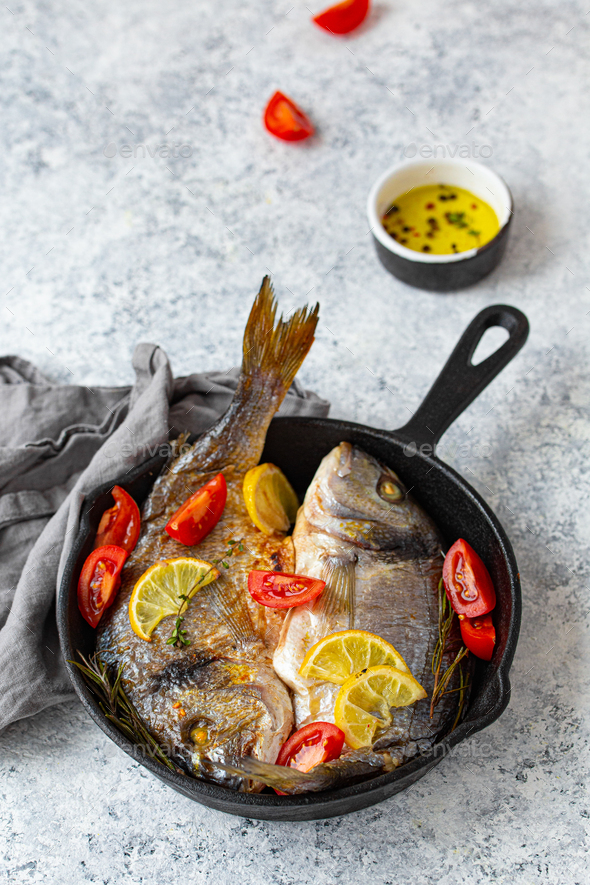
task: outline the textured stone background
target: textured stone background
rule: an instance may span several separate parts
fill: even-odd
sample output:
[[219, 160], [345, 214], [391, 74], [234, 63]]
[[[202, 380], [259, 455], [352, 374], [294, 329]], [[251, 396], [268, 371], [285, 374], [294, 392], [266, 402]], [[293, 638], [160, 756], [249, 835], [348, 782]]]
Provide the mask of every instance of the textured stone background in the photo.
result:
[[[334, 403], [332, 414], [391, 428], [402, 424], [419, 401], [463, 328], [482, 306], [504, 300], [525, 310], [533, 328], [526, 348], [448, 433], [441, 452], [495, 507], [513, 542], [523, 578], [524, 619], [514, 667], [512, 702], [505, 716], [408, 792], [361, 814], [325, 822], [275, 825], [223, 816], [176, 796], [117, 750], [74, 701], [13, 726], [1, 736], [0, 879], [13, 883], [329, 883], [581, 883], [587, 881], [588, 609], [589, 491], [590, 300], [588, 138], [590, 53], [587, 3], [501, 0], [492, 3], [378, 0], [367, 23], [349, 39], [338, 40], [312, 27], [306, 6], [286, 0], [189, 2], [44, 0], [19, 4], [0, 10], [1, 350], [27, 356], [55, 381], [115, 385], [131, 381], [130, 356], [137, 341], [155, 340], [167, 350], [177, 374], [228, 366], [238, 360], [241, 332], [254, 292], [268, 267], [285, 309], [317, 296], [323, 308], [317, 341], [299, 377]], [[461, 294], [443, 297], [406, 288], [380, 269], [367, 234], [364, 205], [371, 182], [412, 143], [490, 145], [493, 164], [513, 190], [517, 212], [506, 260], [488, 280]], [[284, 145], [267, 135], [260, 122], [264, 102], [277, 87], [292, 95], [314, 117], [319, 135], [304, 145]], [[189, 144], [193, 155], [185, 159], [105, 157], [108, 144]]]

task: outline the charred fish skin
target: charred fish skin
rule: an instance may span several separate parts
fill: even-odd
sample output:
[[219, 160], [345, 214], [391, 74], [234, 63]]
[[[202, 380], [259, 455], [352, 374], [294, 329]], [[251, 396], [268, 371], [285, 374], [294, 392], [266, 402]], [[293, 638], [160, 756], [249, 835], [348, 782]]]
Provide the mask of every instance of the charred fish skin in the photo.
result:
[[[442, 571], [442, 538], [434, 522], [407, 492], [401, 480], [393, 471], [350, 443], [344, 441], [323, 459], [306, 494], [293, 534], [297, 572], [328, 580], [325, 592], [313, 603], [289, 611], [273, 661], [277, 673], [292, 690], [297, 727], [318, 720], [334, 721], [334, 704], [339, 685], [302, 678], [298, 671], [308, 649], [327, 634], [354, 627], [378, 634], [394, 645], [429, 696], [433, 690], [432, 657], [438, 637], [438, 587]], [[406, 749], [416, 753], [417, 742], [430, 742], [449, 717], [450, 704], [455, 707], [456, 695], [450, 695], [453, 700], [443, 699], [430, 720], [428, 699], [395, 711], [393, 725], [378, 743], [395, 745], [399, 759], [407, 758]]]
[[[268, 427], [313, 341], [319, 308], [298, 310], [288, 321], [278, 320], [271, 284], [266, 277], [252, 308], [244, 336], [242, 372], [234, 398], [226, 413], [185, 452], [174, 458], [161, 473], [142, 509], [142, 530], [138, 544], [126, 563], [118, 596], [97, 629], [97, 649], [106, 664], [123, 665], [123, 687], [148, 727], [172, 758], [187, 771], [240, 790], [261, 789], [250, 780], [222, 771], [205, 771], [203, 759], [220, 760], [252, 755], [265, 762], [274, 762], [279, 749], [292, 730], [293, 714], [290, 695], [272, 667], [272, 655], [282, 627], [283, 613], [260, 606], [247, 594], [247, 576], [251, 569], [295, 570], [292, 540], [279, 533], [265, 536], [252, 525], [243, 502], [242, 485], [245, 472], [259, 462]], [[190, 556], [207, 561], [220, 558], [230, 541], [241, 541], [242, 551], [233, 556], [228, 570], [191, 600], [183, 624], [191, 645], [180, 648], [167, 644], [173, 619], [163, 620], [147, 643], [132, 631], [127, 610], [134, 584], [149, 567], [159, 560]], [[197, 547], [186, 547], [169, 537], [164, 530], [167, 520], [188, 497], [219, 471], [224, 473], [228, 489], [227, 505], [218, 524]]]

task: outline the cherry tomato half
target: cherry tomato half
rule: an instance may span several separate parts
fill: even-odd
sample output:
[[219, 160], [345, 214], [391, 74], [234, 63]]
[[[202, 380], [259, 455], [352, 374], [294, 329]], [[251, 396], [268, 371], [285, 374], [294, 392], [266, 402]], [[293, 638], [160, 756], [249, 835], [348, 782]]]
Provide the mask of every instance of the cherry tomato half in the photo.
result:
[[370, 0], [344, 0], [344, 2], [339, 3], [314, 16], [312, 20], [318, 25], [326, 30], [338, 35], [349, 33], [360, 25], [364, 20], [369, 12]]
[[476, 656], [484, 660], [490, 661], [494, 649], [496, 636], [491, 614], [489, 613], [483, 616], [475, 618], [469, 618], [460, 616], [460, 626], [463, 642], [468, 649]]
[[278, 90], [271, 98], [265, 110], [264, 121], [267, 130], [276, 137], [288, 141], [297, 141], [305, 139], [314, 134], [314, 126], [303, 111], [288, 97]]
[[496, 602], [495, 590], [489, 573], [479, 556], [465, 540], [460, 539], [452, 545], [446, 556], [443, 567], [443, 579], [447, 596], [451, 605], [457, 614], [472, 618], [481, 616], [492, 610], [495, 606]]
[[114, 506], [106, 510], [103, 514], [97, 530], [94, 549], [107, 545], [116, 545], [130, 552], [135, 548], [140, 532], [140, 512], [138, 506], [132, 497], [119, 486], [114, 486], [111, 492], [115, 501]]
[[[340, 756], [345, 738], [344, 732], [332, 723], [317, 721], [304, 726], [297, 731], [284, 743], [279, 752], [276, 764], [297, 769], [306, 773], [318, 764], [336, 759]], [[282, 791], [276, 790], [279, 795], [285, 795]]]
[[92, 627], [96, 627], [100, 620], [105, 609], [112, 604], [121, 583], [121, 572], [129, 554], [127, 550], [115, 545], [106, 545], [93, 550], [84, 563], [78, 583], [78, 604], [81, 614]]
[[257, 602], [270, 608], [286, 609], [296, 607], [312, 600], [319, 596], [325, 587], [325, 581], [309, 577], [270, 571], [262, 571], [254, 570], [249, 573], [248, 580], [248, 589], [253, 599]]
[[227, 486], [223, 474], [219, 473], [185, 501], [170, 519], [165, 527], [166, 532], [174, 539], [187, 546], [193, 546], [198, 544], [208, 535], [218, 522], [223, 512], [227, 498]]

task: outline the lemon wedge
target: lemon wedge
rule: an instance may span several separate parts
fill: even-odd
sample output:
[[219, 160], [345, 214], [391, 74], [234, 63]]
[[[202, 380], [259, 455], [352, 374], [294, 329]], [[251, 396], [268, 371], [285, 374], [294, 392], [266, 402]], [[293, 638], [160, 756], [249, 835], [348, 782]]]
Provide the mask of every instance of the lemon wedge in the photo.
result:
[[243, 493], [247, 511], [254, 525], [264, 533], [269, 535], [276, 531], [286, 532], [295, 521], [299, 504], [297, 496], [285, 475], [278, 467], [270, 463], [265, 463], [251, 469], [246, 473], [243, 484]]
[[334, 712], [335, 723], [344, 733], [347, 744], [355, 750], [372, 745], [377, 731], [389, 727], [392, 723], [392, 708], [406, 706], [426, 697], [426, 692], [410, 673], [385, 665], [381, 665], [369, 668], [347, 679], [338, 692]]
[[304, 678], [313, 678], [338, 684], [342, 684], [350, 677], [364, 669], [381, 665], [392, 666], [404, 672], [411, 673], [402, 657], [391, 644], [379, 636], [370, 632], [361, 630], [347, 630], [328, 635], [311, 647], [302, 662], [299, 672]]
[[[144, 640], [151, 641], [151, 634], [163, 618], [178, 613], [182, 602], [181, 595], [185, 595], [191, 598], [200, 590], [219, 576], [219, 571], [208, 562], [188, 557], [159, 561], [148, 569], [139, 579], [134, 586], [129, 604], [129, 619], [133, 631]], [[188, 603], [186, 599], [180, 613], [186, 609]]]

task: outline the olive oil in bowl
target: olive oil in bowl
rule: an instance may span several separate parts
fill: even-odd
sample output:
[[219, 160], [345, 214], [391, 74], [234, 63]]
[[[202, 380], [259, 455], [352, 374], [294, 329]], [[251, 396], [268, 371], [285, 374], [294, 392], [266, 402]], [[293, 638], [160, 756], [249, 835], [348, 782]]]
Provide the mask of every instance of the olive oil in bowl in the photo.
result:
[[416, 252], [444, 255], [463, 252], [485, 245], [496, 236], [500, 228], [499, 220], [494, 210], [483, 200], [463, 188], [442, 184], [436, 184], [414, 188], [398, 197], [382, 217], [382, 224], [388, 234], [401, 245]]

